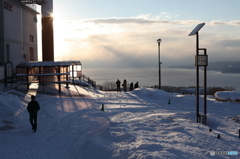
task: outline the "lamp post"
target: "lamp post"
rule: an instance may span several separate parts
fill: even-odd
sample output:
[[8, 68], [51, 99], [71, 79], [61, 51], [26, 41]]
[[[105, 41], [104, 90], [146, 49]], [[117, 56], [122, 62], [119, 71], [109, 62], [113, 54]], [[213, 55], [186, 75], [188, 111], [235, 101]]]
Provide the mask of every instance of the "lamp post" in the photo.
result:
[[158, 57], [159, 71], [159, 87], [157, 88], [161, 89], [161, 68], [160, 55], [160, 44], [162, 40], [160, 39], [157, 40], [158, 46]]

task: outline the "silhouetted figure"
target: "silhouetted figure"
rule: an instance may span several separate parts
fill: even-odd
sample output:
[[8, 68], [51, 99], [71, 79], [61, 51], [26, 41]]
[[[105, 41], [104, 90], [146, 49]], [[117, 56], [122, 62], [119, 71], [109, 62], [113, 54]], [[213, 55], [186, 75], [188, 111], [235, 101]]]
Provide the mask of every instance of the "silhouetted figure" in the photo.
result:
[[125, 78], [122, 85], [124, 88], [124, 92], [128, 91], [127, 90], [127, 80]]
[[133, 82], [131, 82], [130, 87], [130, 91], [134, 90], [133, 89]]
[[137, 81], [134, 86], [135, 89], [139, 87], [139, 85]]
[[121, 93], [121, 87], [120, 89], [121, 81], [120, 83], [119, 78], [116, 82], [117, 88], [117, 92], [120, 91]]
[[30, 117], [29, 115], [30, 124], [32, 125], [32, 131], [33, 129], [35, 133], [37, 129], [37, 114], [40, 109], [40, 107], [38, 103], [35, 99], [35, 96], [32, 95], [31, 98], [31, 100], [28, 104], [27, 109], [29, 113]]

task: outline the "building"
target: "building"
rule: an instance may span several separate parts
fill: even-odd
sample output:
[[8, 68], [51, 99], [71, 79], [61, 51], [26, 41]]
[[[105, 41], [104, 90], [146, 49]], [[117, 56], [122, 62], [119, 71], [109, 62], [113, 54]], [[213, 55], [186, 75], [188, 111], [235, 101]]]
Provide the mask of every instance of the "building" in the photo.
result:
[[37, 45], [37, 14], [40, 14], [35, 10], [36, 4], [26, 4], [21, 0], [0, 0], [0, 63], [5, 63], [8, 61], [12, 62], [13, 75], [16, 73], [16, 67], [20, 62], [36, 61], [38, 60]]

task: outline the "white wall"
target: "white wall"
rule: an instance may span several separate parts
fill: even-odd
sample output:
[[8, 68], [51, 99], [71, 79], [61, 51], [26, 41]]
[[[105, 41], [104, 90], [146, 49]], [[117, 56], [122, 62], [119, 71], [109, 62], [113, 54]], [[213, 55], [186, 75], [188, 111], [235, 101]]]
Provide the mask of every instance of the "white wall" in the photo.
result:
[[[12, 5], [12, 7], [11, 11], [3, 8], [4, 12], [4, 45], [9, 44], [10, 48], [10, 60], [13, 64], [14, 71], [13, 71], [15, 74], [15, 67], [21, 62], [30, 60], [30, 48], [31, 46], [34, 50], [34, 60], [37, 61], [37, 24], [34, 20], [34, 17], [36, 17], [36, 12], [21, 4], [13, 0], [5, 0], [8, 4]], [[33, 38], [33, 42], [30, 42], [29, 36], [32, 35], [34, 39]], [[5, 61], [7, 61], [6, 51], [6, 47], [5, 50]]]

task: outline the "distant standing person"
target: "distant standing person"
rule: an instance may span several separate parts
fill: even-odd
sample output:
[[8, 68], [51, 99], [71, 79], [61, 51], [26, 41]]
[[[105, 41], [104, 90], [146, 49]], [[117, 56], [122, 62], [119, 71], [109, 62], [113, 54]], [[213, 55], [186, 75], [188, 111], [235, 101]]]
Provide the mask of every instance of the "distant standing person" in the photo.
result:
[[131, 82], [130, 87], [130, 91], [134, 90], [133, 89], [133, 82]]
[[27, 109], [29, 113], [30, 117], [29, 115], [30, 124], [32, 125], [32, 129], [35, 133], [37, 129], [37, 114], [40, 109], [39, 103], [35, 100], [35, 96], [32, 95], [31, 97], [31, 101], [28, 103]]
[[120, 91], [121, 93], [121, 88], [120, 87], [121, 83], [119, 79], [116, 81], [117, 88], [117, 92]]
[[135, 89], [139, 87], [139, 85], [137, 81], [134, 86]]
[[127, 90], [127, 80], [125, 78], [124, 81], [122, 85], [124, 88], [124, 92], [128, 91]]

